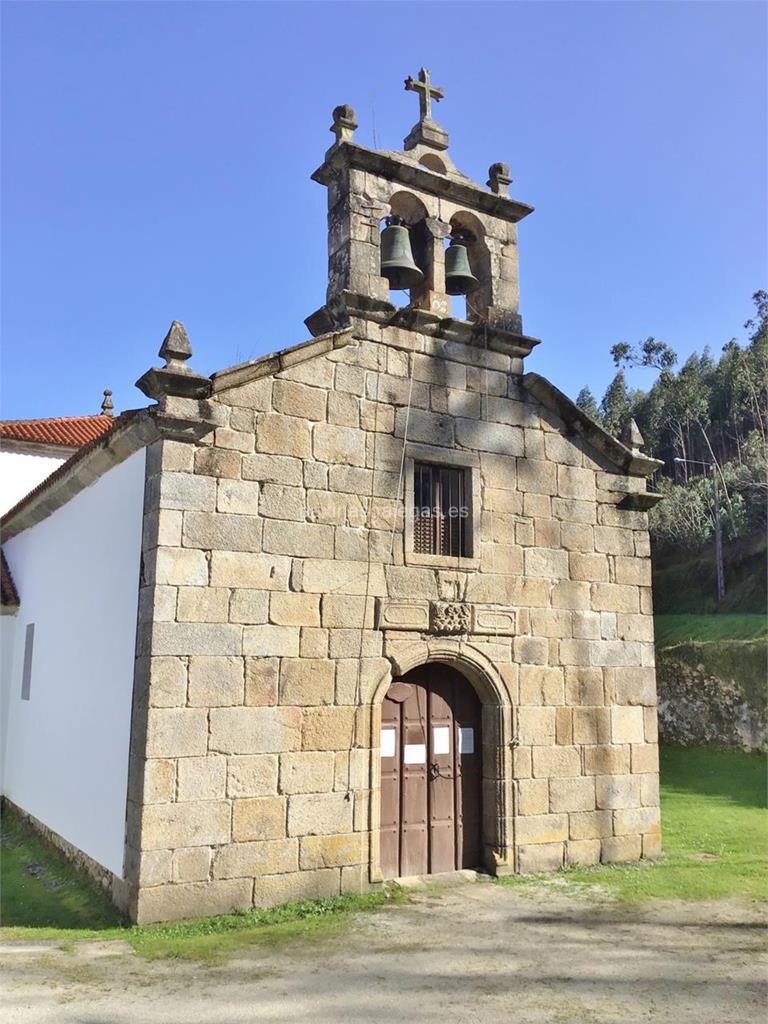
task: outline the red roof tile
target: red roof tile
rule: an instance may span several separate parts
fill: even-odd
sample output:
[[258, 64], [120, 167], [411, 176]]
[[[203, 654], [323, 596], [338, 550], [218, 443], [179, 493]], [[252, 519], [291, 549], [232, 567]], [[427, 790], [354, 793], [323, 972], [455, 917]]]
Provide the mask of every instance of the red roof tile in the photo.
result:
[[4, 439], [77, 448], [94, 440], [107, 431], [115, 422], [114, 417], [102, 415], [63, 417], [27, 420], [0, 421], [0, 440]]
[[0, 551], [0, 604], [4, 607], [16, 607], [20, 604], [16, 588], [8, 565], [4, 553]]

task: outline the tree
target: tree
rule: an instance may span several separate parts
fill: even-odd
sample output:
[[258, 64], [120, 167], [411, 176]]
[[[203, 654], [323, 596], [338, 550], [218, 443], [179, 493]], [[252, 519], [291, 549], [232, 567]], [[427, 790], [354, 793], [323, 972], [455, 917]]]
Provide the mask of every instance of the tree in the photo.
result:
[[608, 431], [616, 437], [619, 433], [632, 414], [632, 406], [626, 386], [624, 373], [620, 370], [615, 376], [606, 391], [601, 402], [600, 411], [603, 424]]
[[612, 347], [611, 354], [615, 364], [618, 368], [623, 367], [653, 367], [667, 373], [677, 362], [677, 355], [669, 345], [652, 337], [648, 337], [645, 341], [634, 346], [624, 342], [618, 343]]
[[599, 423], [601, 420], [600, 414], [596, 400], [589, 387], [585, 386], [579, 393], [576, 399], [576, 406], [592, 419]]

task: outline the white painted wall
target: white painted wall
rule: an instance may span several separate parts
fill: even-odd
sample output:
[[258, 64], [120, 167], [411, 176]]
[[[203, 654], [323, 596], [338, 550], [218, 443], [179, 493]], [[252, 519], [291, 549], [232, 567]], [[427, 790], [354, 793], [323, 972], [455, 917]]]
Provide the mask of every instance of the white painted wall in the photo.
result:
[[72, 451], [63, 451], [60, 456], [48, 454], [27, 453], [0, 450], [0, 516], [12, 507], [31, 490], [39, 484], [71, 455]]
[[[3, 787], [8, 797], [112, 872], [122, 877], [130, 725], [141, 544], [145, 451], [141, 450], [108, 472], [40, 523], [6, 542], [4, 549], [20, 597], [3, 696], [8, 715], [3, 723], [4, 755]], [[35, 623], [30, 701], [20, 700], [26, 624]]]

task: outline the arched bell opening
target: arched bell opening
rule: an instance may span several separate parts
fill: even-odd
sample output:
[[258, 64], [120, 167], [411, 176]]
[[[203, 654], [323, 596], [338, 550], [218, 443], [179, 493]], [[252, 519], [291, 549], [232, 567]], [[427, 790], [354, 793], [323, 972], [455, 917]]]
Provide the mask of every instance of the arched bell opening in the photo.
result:
[[512, 710], [504, 687], [493, 670], [484, 672], [482, 655], [452, 657], [450, 640], [432, 644], [416, 666], [410, 652], [401, 666], [396, 658], [393, 675], [382, 681], [376, 701], [374, 746], [371, 863], [371, 880], [481, 867], [494, 872], [510, 870], [514, 859], [507, 828], [513, 802], [510, 745]]
[[490, 254], [485, 239], [485, 230], [477, 217], [467, 211], [460, 211], [450, 219], [450, 240], [446, 255], [446, 290], [452, 297], [452, 309], [456, 310], [456, 296], [464, 296], [465, 319], [472, 321], [485, 321], [492, 298]]
[[390, 201], [390, 213], [384, 220], [380, 242], [381, 274], [389, 283], [390, 290], [407, 292], [408, 304], [415, 305], [424, 291], [428, 288], [433, 276], [433, 254], [427, 240], [426, 222], [427, 211], [423, 203], [411, 193], [399, 192], [393, 195]]

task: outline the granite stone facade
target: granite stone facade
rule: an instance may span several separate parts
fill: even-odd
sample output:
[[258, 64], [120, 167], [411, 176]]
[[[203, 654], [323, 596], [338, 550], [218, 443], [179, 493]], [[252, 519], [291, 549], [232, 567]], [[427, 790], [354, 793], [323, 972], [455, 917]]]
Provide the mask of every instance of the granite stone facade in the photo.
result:
[[[653, 857], [660, 852], [656, 699], [646, 476], [657, 464], [603, 432], [542, 378], [524, 371], [523, 361], [537, 342], [523, 335], [518, 309], [516, 224], [531, 209], [506, 197], [508, 169], [494, 164], [488, 192], [454, 169], [439, 134], [413, 129], [404, 153], [376, 153], [353, 143], [354, 113], [346, 106], [334, 114], [335, 143], [315, 178], [329, 187], [329, 286], [326, 305], [307, 321], [315, 340], [200, 379], [178, 360], [144, 379], [166, 430], [149, 446], [123, 903], [137, 921], [171, 919], [366, 889], [382, 883], [378, 845], [381, 702], [392, 680], [428, 660], [452, 665], [475, 688], [483, 704], [483, 844], [485, 867], [500, 874]], [[411, 516], [414, 460], [464, 467], [469, 479], [470, 549], [459, 558], [414, 552]], [[379, 271], [379, 217], [393, 210], [416, 223], [425, 282], [398, 311]], [[472, 231], [471, 264], [479, 282], [464, 319], [451, 319], [444, 274], [444, 239], [457, 224]], [[188, 434], [167, 424], [196, 424]]]

